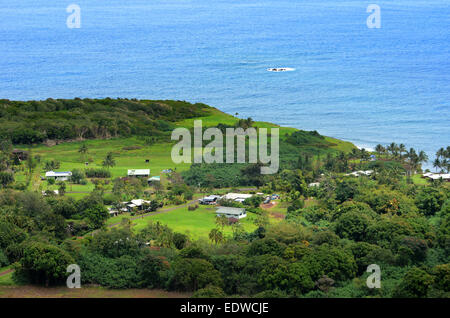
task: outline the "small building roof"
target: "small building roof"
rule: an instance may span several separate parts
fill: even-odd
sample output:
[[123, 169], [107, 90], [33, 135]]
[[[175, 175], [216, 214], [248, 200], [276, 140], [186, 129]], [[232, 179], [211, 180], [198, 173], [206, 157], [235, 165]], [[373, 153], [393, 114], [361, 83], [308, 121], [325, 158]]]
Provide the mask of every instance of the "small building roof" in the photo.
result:
[[237, 215], [242, 215], [240, 214], [245, 213], [245, 208], [224, 207], [223, 207], [219, 207], [218, 209], [217, 207], [216, 213], [219, 214]]
[[72, 176], [72, 172], [71, 171], [59, 172], [51, 171], [47, 171], [45, 175], [47, 177], [68, 177]]
[[154, 176], [150, 178], [149, 177], [148, 181], [160, 181], [160, 176]]
[[145, 200], [141, 199], [134, 199], [136, 200], [131, 200], [131, 204], [135, 205], [136, 206], [140, 206], [144, 204], [145, 203], [150, 204], [150, 201]]
[[222, 196], [216, 195], [210, 195], [205, 197], [204, 196], [203, 200], [215, 200], [220, 198]]
[[42, 191], [42, 195], [46, 196], [47, 195], [47, 191], [53, 192], [55, 195], [59, 195], [59, 190], [55, 190], [51, 191], [52, 190], [48, 190], [46, 191]]
[[355, 171], [344, 175], [349, 176], [355, 176], [357, 177], [363, 175], [370, 176], [373, 172], [373, 170], [368, 170], [364, 171], [360, 170], [359, 171]]
[[450, 180], [450, 174], [430, 174], [432, 175], [428, 175], [427, 177], [433, 180], [437, 180], [441, 179], [446, 180]]
[[128, 172], [128, 176], [149, 176], [150, 174], [150, 169], [129, 169]]
[[251, 194], [237, 193], [229, 193], [223, 196], [223, 198], [227, 200], [245, 199], [250, 198], [254, 195]]

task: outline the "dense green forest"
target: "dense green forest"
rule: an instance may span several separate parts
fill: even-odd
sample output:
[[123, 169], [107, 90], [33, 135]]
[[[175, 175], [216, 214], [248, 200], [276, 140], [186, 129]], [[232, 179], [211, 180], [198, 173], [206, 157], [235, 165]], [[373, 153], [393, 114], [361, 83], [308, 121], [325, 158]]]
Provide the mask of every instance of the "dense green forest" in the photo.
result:
[[44, 101], [18, 101], [0, 100], [0, 136], [6, 136], [15, 144], [30, 144], [39, 143], [49, 140], [68, 140], [98, 138], [104, 138], [135, 135], [146, 136], [155, 136], [168, 135], [173, 129], [173, 122], [183, 119], [202, 116], [207, 114], [206, 110], [211, 108], [203, 104], [195, 104], [179, 101], [154, 101], [105, 98], [107, 99], [75, 99], [71, 100], [57, 99], [48, 99]]

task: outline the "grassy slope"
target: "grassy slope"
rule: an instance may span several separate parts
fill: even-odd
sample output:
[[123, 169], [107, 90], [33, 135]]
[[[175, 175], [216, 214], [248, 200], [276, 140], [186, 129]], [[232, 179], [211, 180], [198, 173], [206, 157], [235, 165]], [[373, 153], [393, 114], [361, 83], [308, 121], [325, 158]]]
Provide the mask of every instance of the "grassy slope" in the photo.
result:
[[[233, 116], [220, 111], [220, 110], [214, 108], [209, 110], [210, 114], [209, 116], [201, 117], [193, 119], [187, 119], [177, 123], [177, 127], [192, 127], [194, 120], [202, 120], [203, 126], [207, 127], [214, 126], [218, 125], [219, 123], [231, 125], [234, 125], [238, 119]], [[333, 149], [342, 151], [346, 152], [350, 152], [353, 148], [357, 148], [350, 142], [344, 141], [330, 137], [325, 137], [325, 140], [334, 144], [330, 147]], [[282, 127], [278, 125], [272, 123], [266, 122], [255, 122], [254, 127], [263, 128], [279, 128], [281, 137], [287, 133], [291, 133], [297, 130], [296, 128], [286, 127]]]
[[[128, 169], [138, 169], [151, 168], [151, 175], [161, 175], [162, 170], [171, 168], [180, 171], [187, 170], [190, 164], [182, 163], [177, 165], [172, 162], [171, 157], [171, 148], [170, 143], [162, 143], [151, 145], [146, 145], [144, 141], [136, 137], [128, 138], [116, 138], [105, 140], [88, 140], [81, 142], [69, 142], [50, 147], [43, 145], [38, 145], [31, 148], [33, 155], [41, 155], [41, 162], [48, 160], [58, 160], [62, 163], [59, 171], [65, 171], [72, 170], [76, 168], [82, 169], [86, 168], [84, 163], [88, 158], [92, 160], [88, 168], [99, 168], [104, 158], [108, 152], [113, 152], [116, 162], [116, 166], [110, 169], [113, 178], [117, 177], [126, 176]], [[239, 119], [231, 115], [222, 112], [214, 108], [210, 108], [210, 116], [201, 117], [194, 119], [186, 119], [175, 124], [179, 127], [192, 127], [194, 120], [201, 119], [205, 127], [214, 126], [220, 123], [232, 125]], [[45, 172], [41, 166], [37, 174], [34, 175], [31, 190], [37, 190], [56, 189], [58, 186], [48, 187], [46, 182], [40, 180], [39, 175], [43, 176]], [[271, 123], [263, 122], [255, 122], [255, 127], [262, 128], [279, 128], [281, 139], [287, 133], [295, 132], [296, 128], [285, 127], [281, 127]], [[353, 144], [329, 137], [325, 139], [334, 144], [330, 147], [336, 150], [349, 151], [355, 146]], [[67, 192], [87, 192], [92, 191], [93, 187], [91, 182], [86, 185], [68, 185]], [[81, 155], [78, 150], [83, 143], [87, 145], [89, 152], [85, 157]], [[25, 181], [24, 174], [17, 173], [16, 177], [17, 181]], [[123, 149], [130, 146], [137, 146], [141, 149], [129, 150]], [[84, 195], [79, 193], [69, 194], [78, 198]], [[145, 159], [150, 159], [149, 163], [145, 163]], [[18, 148], [29, 149], [25, 147]]]

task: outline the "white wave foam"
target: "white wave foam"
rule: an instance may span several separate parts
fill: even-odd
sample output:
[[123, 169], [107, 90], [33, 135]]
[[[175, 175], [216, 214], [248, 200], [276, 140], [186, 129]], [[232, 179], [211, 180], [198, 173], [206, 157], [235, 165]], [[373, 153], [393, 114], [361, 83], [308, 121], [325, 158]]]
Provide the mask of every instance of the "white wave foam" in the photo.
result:
[[291, 71], [295, 71], [295, 68], [281, 67], [279, 68], [268, 68], [267, 71], [274, 72], [282, 72]]

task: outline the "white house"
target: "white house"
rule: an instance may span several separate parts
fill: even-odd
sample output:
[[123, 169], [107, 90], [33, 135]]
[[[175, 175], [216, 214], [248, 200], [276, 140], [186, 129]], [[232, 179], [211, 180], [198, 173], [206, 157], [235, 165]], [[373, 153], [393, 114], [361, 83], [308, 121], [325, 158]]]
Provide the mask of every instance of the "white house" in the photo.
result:
[[66, 172], [62, 172], [48, 171], [47, 173], [46, 171], [45, 177], [48, 179], [52, 178], [58, 181], [65, 181], [69, 179], [72, 175], [72, 172], [68, 171]]
[[130, 177], [149, 177], [150, 175], [150, 169], [132, 169], [128, 170], [128, 175]]
[[51, 193], [53, 192], [53, 194], [58, 195], [59, 195], [59, 190], [54, 190], [52, 191], [50, 190], [44, 191], [42, 191], [42, 195], [45, 196], [47, 196], [47, 192], [48, 191]]
[[220, 200], [221, 197], [217, 195], [211, 195], [204, 197], [201, 199], [199, 199], [200, 204], [208, 205], [215, 204], [216, 204], [218, 200]]
[[353, 176], [357, 177], [365, 175], [366, 176], [370, 176], [373, 172], [373, 170], [368, 170], [364, 171], [360, 170], [358, 171], [356, 171], [346, 174], [346, 176]]
[[423, 174], [423, 177], [427, 178], [431, 180], [439, 180], [441, 179], [445, 181], [450, 181], [450, 174], [446, 174], [430, 173], [425, 173], [427, 174]]
[[216, 214], [218, 217], [223, 215], [227, 217], [228, 218], [233, 218], [240, 219], [246, 217], [246, 210], [243, 208], [224, 207], [220, 207], [216, 209]]
[[221, 198], [227, 200], [232, 200], [238, 202], [242, 202], [246, 199], [250, 198], [254, 195], [250, 194], [234, 193], [228, 193]]
[[152, 176], [154, 177], [150, 177], [147, 181], [149, 185], [153, 183], [154, 182], [159, 182], [161, 181], [160, 176]]
[[127, 207], [128, 211], [130, 211], [135, 208], [139, 209], [137, 210], [142, 210], [144, 205], [144, 204], [148, 204], [147, 205], [151, 203], [151, 201], [144, 200], [140, 199], [137, 199], [126, 202], [123, 202], [123, 204]]

